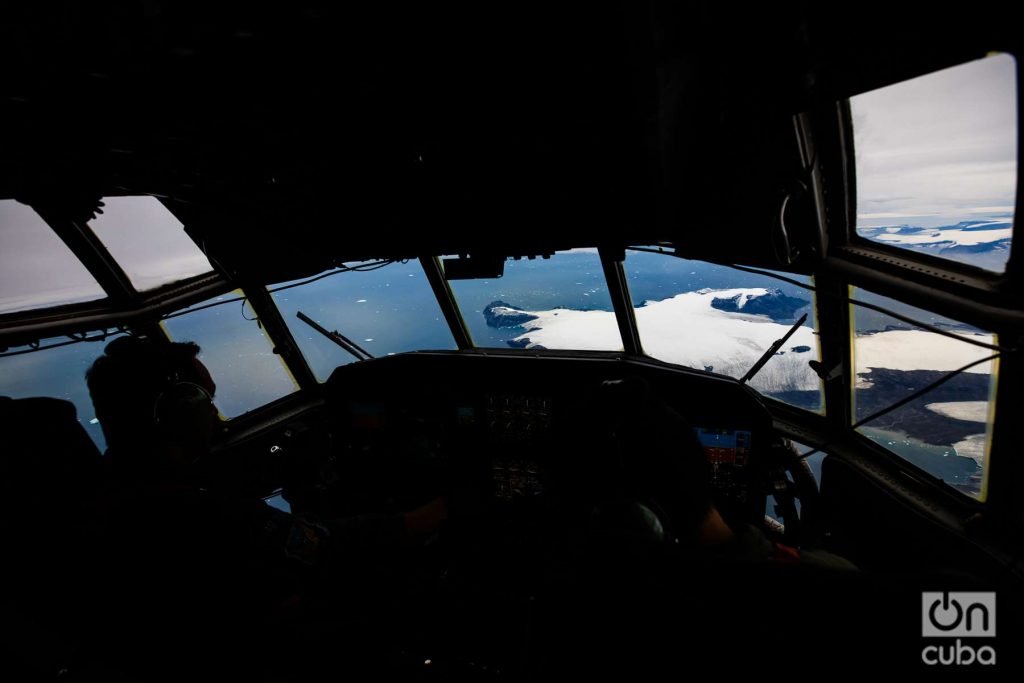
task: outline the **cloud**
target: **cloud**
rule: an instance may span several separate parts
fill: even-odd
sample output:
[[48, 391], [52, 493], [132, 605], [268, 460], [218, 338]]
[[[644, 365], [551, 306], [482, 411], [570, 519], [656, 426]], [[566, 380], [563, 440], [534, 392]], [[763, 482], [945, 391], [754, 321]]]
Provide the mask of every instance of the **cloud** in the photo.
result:
[[105, 296], [104, 291], [68, 248], [30, 207], [13, 200], [1, 200], [0, 205], [0, 313], [99, 299]]
[[857, 171], [858, 227], [869, 227], [904, 222], [929, 227], [954, 224], [967, 218], [1012, 213], [1017, 183], [1017, 148], [1016, 63], [1009, 55], [996, 55], [857, 96], [851, 99]]

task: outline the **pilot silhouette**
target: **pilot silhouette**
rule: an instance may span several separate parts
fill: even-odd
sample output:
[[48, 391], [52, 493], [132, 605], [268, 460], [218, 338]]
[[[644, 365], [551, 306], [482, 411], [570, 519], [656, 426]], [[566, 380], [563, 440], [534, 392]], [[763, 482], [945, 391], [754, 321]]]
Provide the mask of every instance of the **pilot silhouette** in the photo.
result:
[[598, 533], [612, 532], [616, 536], [630, 535], [634, 541], [652, 540], [729, 557], [733, 560], [795, 562], [831, 569], [844, 570], [855, 569], [854, 565], [843, 558], [821, 550], [798, 549], [771, 540], [755, 525], [746, 520], [727, 521], [715, 503], [711, 483], [711, 468], [689, 422], [656, 394], [646, 380], [635, 375], [602, 382], [575, 418], [576, 428], [567, 431], [589, 440], [582, 451], [604, 458], [603, 467], [614, 475], [603, 478], [613, 483], [591, 516]]
[[192, 655], [180, 659], [194, 662], [210, 655], [226, 665], [232, 658], [230, 647], [225, 653], [225, 639], [247, 652], [241, 659], [254, 663], [262, 658], [252, 656], [257, 626], [274, 614], [293, 614], [309, 591], [319, 591], [323, 583], [343, 582], [350, 568], [372, 553], [397, 551], [432, 533], [447, 516], [442, 499], [405, 514], [368, 514], [350, 518], [310, 521], [270, 507], [260, 498], [210, 484], [203, 468], [221, 421], [213, 401], [217, 387], [207, 368], [198, 359], [199, 347], [193, 343], [177, 343], [124, 336], [110, 343], [86, 375], [96, 413], [109, 445], [107, 456], [111, 478], [106, 539], [100, 553], [110, 570], [106, 589], [111, 597], [108, 608], [122, 627], [116, 633], [144, 663], [167, 657], [166, 643], [175, 642]]

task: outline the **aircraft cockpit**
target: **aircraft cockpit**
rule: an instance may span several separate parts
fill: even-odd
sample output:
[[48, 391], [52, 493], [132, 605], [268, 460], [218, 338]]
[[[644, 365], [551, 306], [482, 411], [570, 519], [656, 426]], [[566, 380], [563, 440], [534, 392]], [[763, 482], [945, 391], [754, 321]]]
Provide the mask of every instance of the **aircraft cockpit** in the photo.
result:
[[[14, 10], [0, 28], [0, 132], [0, 334], [0, 502], [11, 579], [0, 579], [2, 664], [13, 680], [178, 680], [184, 676], [263, 679], [557, 680], [601, 675], [645, 679], [795, 668], [1003, 674], [1024, 669], [1017, 642], [1024, 631], [1024, 461], [1016, 457], [1024, 338], [1024, 256], [1014, 239], [1019, 180], [1022, 35], [1004, 9], [986, 0], [955, 15], [869, 3], [841, 13], [807, 4], [744, 11], [707, 2], [614, 3], [614, 8], [351, 9], [304, 2], [273, 9], [150, 0], [97, 8], [76, 2]], [[97, 358], [134, 344], [195, 355], [184, 365], [133, 368], [114, 390], [177, 469], [157, 489], [136, 487], [90, 383]], [[178, 415], [198, 409], [209, 430], [201, 450], [179, 450]], [[156, 367], [157, 388], [136, 401], [129, 387]], [[167, 501], [185, 511], [162, 517], [152, 511]]]

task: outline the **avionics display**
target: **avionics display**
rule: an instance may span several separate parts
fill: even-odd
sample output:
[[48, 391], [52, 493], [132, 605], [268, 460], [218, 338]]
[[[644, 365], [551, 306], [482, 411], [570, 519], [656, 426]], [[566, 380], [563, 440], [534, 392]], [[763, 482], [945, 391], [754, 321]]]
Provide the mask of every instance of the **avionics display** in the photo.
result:
[[748, 500], [748, 475], [746, 471], [750, 460], [752, 436], [749, 430], [694, 428], [695, 433], [703, 448], [706, 459], [712, 465], [711, 485], [716, 494], [716, 503], [720, 506], [744, 506]]
[[742, 430], [695, 428], [695, 432], [704, 450], [708, 462], [715, 466], [722, 465], [733, 465], [739, 467], [745, 466], [749, 459], [751, 443], [751, 432]]

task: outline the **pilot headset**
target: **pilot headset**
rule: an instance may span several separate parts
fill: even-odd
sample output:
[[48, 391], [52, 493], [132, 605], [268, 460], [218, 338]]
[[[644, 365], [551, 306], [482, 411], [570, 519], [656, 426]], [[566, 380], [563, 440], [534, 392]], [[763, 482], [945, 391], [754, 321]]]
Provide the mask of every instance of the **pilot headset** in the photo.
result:
[[203, 417], [211, 411], [212, 397], [208, 390], [195, 382], [183, 380], [176, 373], [168, 378], [166, 388], [155, 397], [153, 408], [153, 424], [162, 433], [173, 435], [195, 424], [197, 418]]
[[[209, 419], [213, 401], [212, 390], [200, 384], [202, 373], [195, 355], [197, 347], [181, 354], [178, 347], [161, 346], [157, 372], [161, 378], [161, 389], [153, 400], [152, 422], [157, 432], [170, 437], [189, 432], [197, 425]], [[196, 366], [193, 370], [189, 369], [192, 365]]]
[[142, 428], [171, 436], [185, 433], [199, 423], [197, 418], [210, 416], [213, 385], [210, 378], [209, 388], [204, 387], [204, 372], [198, 366], [193, 373], [189, 371], [190, 363], [197, 363], [198, 346], [187, 342], [174, 344], [143, 337], [122, 336], [106, 345], [103, 356], [90, 371], [90, 389], [98, 408], [111, 423], [127, 422], [115, 431], [126, 433]]

